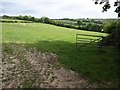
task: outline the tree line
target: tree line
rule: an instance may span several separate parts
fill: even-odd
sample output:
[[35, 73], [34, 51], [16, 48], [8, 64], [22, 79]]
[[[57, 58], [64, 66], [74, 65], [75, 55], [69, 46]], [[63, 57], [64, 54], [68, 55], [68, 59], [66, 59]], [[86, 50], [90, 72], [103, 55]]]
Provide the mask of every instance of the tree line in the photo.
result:
[[[24, 23], [27, 23], [29, 21], [39, 23], [43, 23], [50, 24], [54, 25], [68, 28], [72, 28], [80, 30], [85, 30], [94, 31], [101, 32], [101, 31], [103, 27], [102, 26], [102, 22], [100, 21], [95, 21], [94, 19], [90, 19], [84, 20], [86, 19], [81, 20], [77, 19], [71, 19], [67, 18], [59, 19], [50, 19], [47, 17], [36, 18], [32, 16], [26, 16], [28, 15], [22, 16], [23, 15], [15, 16], [11, 16], [3, 15], [2, 18], [5, 19], [12, 19], [19, 20], [23, 20], [25, 21], [20, 21], [18, 22]], [[77, 23], [73, 24], [66, 24], [68, 23], [61, 21], [63, 20], [70, 21], [74, 21]], [[11, 22], [14, 23], [12, 22], [16, 23], [17, 21], [2, 21], [5, 22]], [[93, 23], [95, 24], [90, 24]], [[89, 24], [86, 24], [87, 23]]]

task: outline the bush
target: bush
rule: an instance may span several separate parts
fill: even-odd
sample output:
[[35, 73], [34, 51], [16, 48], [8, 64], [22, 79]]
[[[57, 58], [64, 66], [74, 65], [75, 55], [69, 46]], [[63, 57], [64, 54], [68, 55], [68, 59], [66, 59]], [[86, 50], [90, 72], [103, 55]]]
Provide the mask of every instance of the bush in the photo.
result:
[[105, 32], [110, 34], [105, 38], [101, 41], [104, 42], [104, 45], [112, 45], [116, 47], [118, 49], [120, 49], [120, 21], [116, 20], [118, 21], [113, 21], [106, 25], [105, 24], [104, 31]]

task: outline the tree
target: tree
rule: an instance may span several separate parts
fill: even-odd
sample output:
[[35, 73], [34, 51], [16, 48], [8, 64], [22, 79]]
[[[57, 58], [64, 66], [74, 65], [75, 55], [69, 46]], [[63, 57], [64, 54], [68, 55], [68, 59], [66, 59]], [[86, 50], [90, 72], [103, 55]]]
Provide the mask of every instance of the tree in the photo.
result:
[[25, 18], [21, 15], [20, 15], [16, 18], [22, 20]]
[[11, 18], [9, 16], [5, 15], [4, 14], [2, 18], [6, 18], [4, 19]]
[[46, 17], [41, 17], [41, 22], [44, 23], [45, 23], [45, 18], [48, 18]]
[[47, 17], [42, 17], [41, 20], [42, 23], [53, 24], [54, 24], [54, 21], [50, 19]]
[[80, 29], [80, 25], [83, 23], [80, 21], [81, 20], [77, 21], [77, 25], [79, 26]]
[[105, 38], [101, 41], [104, 42], [104, 45], [112, 45], [116, 47], [118, 49], [120, 49], [120, 28], [119, 30], [120, 26], [120, 21], [115, 20], [115, 21], [110, 22], [106, 25], [104, 27], [104, 32], [109, 33], [109, 35]]
[[50, 19], [46, 17], [44, 20], [46, 20], [44, 22], [48, 24], [49, 24], [50, 20]]
[[31, 21], [35, 21], [35, 17], [31, 17], [30, 20]]
[[[100, 42], [103, 42], [104, 46], [105, 44], [108, 45], [113, 45], [118, 49], [120, 49], [120, 21], [118, 20], [114, 21], [116, 22], [112, 21], [113, 22], [109, 24], [104, 27], [104, 31], [110, 34], [105, 38], [102, 38], [104, 39]], [[111, 5], [109, 4], [109, 0], [95, 0], [95, 4], [99, 4], [97, 3], [101, 4], [105, 3], [103, 7], [103, 12], [108, 10], [109, 8], [110, 10]], [[118, 19], [120, 16], [120, 0], [116, 0], [114, 3], [114, 6], [116, 6], [115, 12], [118, 13]]]
[[25, 15], [23, 18], [24, 20], [28, 20], [28, 16]]
[[[107, 11], [108, 9], [110, 9], [111, 6], [109, 2], [109, 0], [94, 0], [95, 1], [95, 4], [104, 4], [104, 6], [103, 6], [103, 11], [102, 12], [104, 12]], [[114, 2], [114, 5], [116, 7], [115, 12], [118, 14], [118, 17], [120, 17], [120, 0], [117, 0]], [[105, 4], [104, 3], [105, 3]]]

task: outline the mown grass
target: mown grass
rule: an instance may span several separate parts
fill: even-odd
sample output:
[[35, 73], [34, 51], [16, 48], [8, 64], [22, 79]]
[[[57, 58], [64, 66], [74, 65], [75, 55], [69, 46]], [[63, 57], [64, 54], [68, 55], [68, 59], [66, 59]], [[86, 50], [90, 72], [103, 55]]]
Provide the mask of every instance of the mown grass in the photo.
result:
[[[117, 87], [118, 82], [117, 71], [118, 73], [117, 61], [117, 53], [114, 49], [109, 47], [99, 48], [96, 47], [96, 44], [86, 47], [82, 48], [76, 47], [75, 41], [76, 39], [76, 33], [88, 34], [95, 35], [100, 35], [102, 36], [106, 34], [95, 32], [86, 31], [80, 30], [70, 29], [51, 25], [43, 24], [32, 23], [20, 25], [16, 23], [13, 24], [9, 23], [3, 23], [2, 29], [3, 39], [2, 37], [3, 43], [17, 43], [24, 44], [28, 47], [36, 47], [37, 49], [38, 50], [44, 52], [52, 52], [57, 54], [59, 58], [59, 62], [61, 62], [64, 66], [73, 70], [79, 73], [83, 76], [87, 78], [91, 81], [94, 81], [99, 83], [100, 87]], [[86, 38], [92, 38], [90, 36]]]

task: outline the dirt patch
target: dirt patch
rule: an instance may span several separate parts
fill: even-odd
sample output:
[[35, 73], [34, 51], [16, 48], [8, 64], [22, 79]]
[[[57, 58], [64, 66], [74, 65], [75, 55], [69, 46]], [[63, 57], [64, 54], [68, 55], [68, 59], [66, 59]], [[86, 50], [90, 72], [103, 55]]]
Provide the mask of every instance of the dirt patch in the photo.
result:
[[55, 54], [51, 52], [51, 53], [46, 52], [44, 53], [38, 52], [35, 47], [28, 50], [23, 47], [25, 46], [12, 44], [8, 46], [5, 46], [4, 44], [3, 49], [2, 63], [3, 71], [2, 75], [3, 79], [2, 78], [3, 85], [2, 83], [3, 88], [18, 88], [16, 87], [25, 88], [63, 88], [93, 88], [98, 87], [94, 84], [90, 84], [87, 80], [83, 78], [78, 74], [73, 71], [66, 69], [63, 67], [61, 65], [57, 60], [58, 60], [58, 56]]

